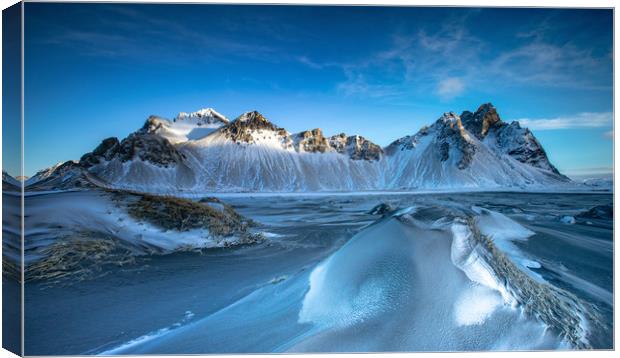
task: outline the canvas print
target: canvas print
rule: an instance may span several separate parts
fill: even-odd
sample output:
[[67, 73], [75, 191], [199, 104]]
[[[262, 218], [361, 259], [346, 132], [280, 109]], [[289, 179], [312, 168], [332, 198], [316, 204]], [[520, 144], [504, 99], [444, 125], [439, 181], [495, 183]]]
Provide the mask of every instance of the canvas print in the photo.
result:
[[3, 127], [3, 347], [24, 355], [127, 355], [152, 354], [523, 351], [613, 349], [613, 9], [171, 4], [25, 2], [3, 11]]

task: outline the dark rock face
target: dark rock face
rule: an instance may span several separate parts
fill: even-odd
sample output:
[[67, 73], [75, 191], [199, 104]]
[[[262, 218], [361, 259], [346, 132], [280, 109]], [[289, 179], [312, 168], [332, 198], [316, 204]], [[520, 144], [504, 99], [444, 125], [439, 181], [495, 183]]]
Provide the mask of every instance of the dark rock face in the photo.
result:
[[475, 113], [469, 111], [465, 111], [460, 115], [462, 124], [469, 132], [481, 140], [486, 136], [490, 128], [501, 121], [499, 116], [495, 108], [490, 102], [485, 104], [481, 105]]
[[179, 153], [175, 147], [166, 139], [160, 136], [152, 134], [142, 134], [139, 132], [129, 136], [119, 143], [118, 139], [114, 137], [105, 139], [93, 152], [85, 154], [80, 160], [80, 165], [88, 168], [98, 164], [116, 159], [126, 162], [138, 158], [143, 161], [167, 168], [169, 165], [182, 162], [184, 158], [183, 154]]
[[436, 139], [437, 144], [441, 161], [447, 161], [450, 157], [450, 153], [455, 153], [458, 155], [457, 164], [458, 168], [462, 170], [469, 167], [472, 161], [476, 151], [476, 145], [470, 140], [469, 135], [462, 124], [460, 118], [453, 113], [447, 113], [435, 123], [438, 132]]
[[2, 173], [3, 191], [20, 191], [22, 186], [22, 182], [14, 178], [5, 171], [3, 169]]
[[394, 211], [395, 209], [390, 205], [386, 203], [381, 203], [372, 208], [368, 213], [368, 214], [373, 215], [385, 215]]
[[91, 176], [88, 172], [86, 167], [80, 163], [72, 161], [67, 161], [56, 168], [48, 177], [29, 186], [28, 189], [39, 190], [57, 190], [77, 188], [94, 188], [98, 186], [94, 182], [98, 180]]
[[542, 146], [528, 128], [522, 128], [518, 122], [513, 122], [509, 124], [501, 121], [501, 125], [494, 129], [497, 142], [497, 148], [504, 153], [509, 155], [520, 162], [553, 172], [558, 175], [561, 175], [557, 169], [551, 164], [545, 151]]
[[330, 137], [329, 142], [330, 146], [339, 153], [348, 155], [353, 160], [362, 160], [375, 161], [379, 160], [384, 153], [382, 148], [363, 137], [358, 135], [348, 136], [342, 132], [341, 134]]
[[89, 167], [101, 163], [103, 160], [108, 161], [112, 159], [118, 152], [120, 148], [120, 143], [116, 137], [109, 137], [111, 138], [104, 139], [99, 146], [98, 146], [90, 153], [85, 154], [80, 160], [80, 163], [86, 167]]
[[264, 117], [263, 115], [256, 111], [252, 111], [242, 115], [232, 122], [221, 128], [220, 130], [228, 136], [233, 141], [238, 143], [242, 142], [247, 143], [252, 143], [253, 141], [252, 132], [262, 130], [266, 130], [275, 132], [279, 135], [286, 136], [287, 134], [285, 129], [276, 126]]
[[151, 115], [146, 121], [142, 128], [136, 133], [143, 134], [156, 134], [160, 128], [164, 127], [164, 123], [163, 121], [160, 117], [153, 115]]
[[166, 139], [156, 135], [140, 135], [132, 134], [120, 143], [120, 148], [118, 152], [118, 157], [124, 162], [139, 158], [140, 160], [164, 167], [167, 167], [172, 164], [181, 163], [184, 159], [184, 155], [178, 152], [176, 148]]
[[467, 111], [463, 112], [461, 116], [461, 120], [463, 125], [466, 130], [474, 135], [477, 139], [483, 141], [489, 134], [495, 137], [497, 148], [502, 154], [507, 154], [521, 162], [536, 167], [550, 171], [555, 174], [561, 175], [557, 169], [550, 162], [542, 146], [528, 128], [521, 128], [518, 122], [513, 122], [509, 124], [501, 120], [495, 108], [491, 103], [487, 103], [480, 106], [475, 113]]
[[323, 153], [330, 149], [330, 145], [327, 138], [323, 134], [321, 128], [317, 128], [312, 130], [308, 130], [297, 134], [295, 139], [297, 143], [298, 149], [299, 151], [308, 152], [318, 152]]
[[361, 136], [356, 135], [354, 136], [350, 136], [347, 140], [347, 147], [351, 148], [350, 155], [351, 159], [356, 160], [367, 160], [371, 161], [375, 160], [379, 160], [383, 154], [382, 148]]
[[613, 204], [608, 204], [606, 205], [602, 205], [596, 206], [587, 211], [577, 215], [578, 218], [605, 219], [613, 219]]

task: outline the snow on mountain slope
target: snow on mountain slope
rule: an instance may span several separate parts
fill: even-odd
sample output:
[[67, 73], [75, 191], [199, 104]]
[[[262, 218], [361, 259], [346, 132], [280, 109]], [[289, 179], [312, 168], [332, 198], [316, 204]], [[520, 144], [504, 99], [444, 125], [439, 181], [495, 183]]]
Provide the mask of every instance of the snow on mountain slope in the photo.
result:
[[25, 185], [28, 186], [45, 179], [49, 177], [51, 175], [53, 175], [56, 170], [57, 169], [64, 164], [66, 163], [64, 162], [60, 162], [48, 168], [38, 171], [36, 174], [29, 178], [25, 181]]
[[463, 125], [466, 129], [494, 151], [503, 154], [507, 154], [518, 161], [542, 169], [552, 172], [559, 175], [559, 171], [551, 164], [542, 146], [534, 136], [529, 129], [521, 127], [519, 123], [514, 121], [509, 124], [500, 120], [495, 108], [489, 103], [480, 106], [478, 110], [474, 113], [467, 111], [462, 113], [461, 118]]
[[172, 122], [152, 115], [142, 128], [121, 141], [115, 138], [107, 138], [93, 152], [85, 154], [78, 163], [70, 167], [84, 171], [75, 177], [97, 180], [109, 187], [155, 192], [262, 191], [279, 192], [302, 191], [344, 191], [401, 189], [536, 188], [568, 184], [570, 180], [559, 173], [549, 161], [542, 147], [530, 131], [515, 122], [508, 124], [502, 121], [492, 105], [484, 104], [474, 113], [466, 111], [461, 116], [447, 112], [433, 124], [423, 128], [416, 135], [403, 137], [383, 148], [360, 136], [341, 134], [328, 137], [318, 128], [293, 134], [271, 122], [257, 111], [246, 112], [231, 122], [212, 109], [180, 114]]
[[[247, 112], [228, 125], [201, 140], [186, 143], [179, 147], [187, 156], [187, 162], [189, 166], [196, 169], [198, 186], [194, 190], [273, 191], [373, 190], [381, 176], [381, 167], [367, 161], [357, 161], [339, 153], [327, 145], [319, 130], [314, 130], [314, 140], [290, 134], [285, 130], [271, 123], [258, 112]], [[337, 173], [347, 173], [342, 176]]]
[[191, 113], [181, 112], [172, 121], [156, 116], [150, 116], [141, 130], [144, 133], [161, 135], [172, 143], [177, 143], [204, 138], [215, 130], [229, 123], [227, 118], [211, 108], [207, 108]]
[[531, 166], [501, 152], [495, 151], [465, 129], [459, 116], [453, 113], [446, 113], [432, 125], [423, 129], [415, 135], [402, 138], [389, 145], [386, 150], [389, 163], [389, 175], [391, 179], [386, 185], [391, 188], [467, 188], [532, 187], [559, 184], [567, 180], [553, 172]]
[[2, 173], [3, 189], [5, 191], [19, 191], [22, 186], [22, 184], [20, 181], [16, 179], [5, 171], [3, 169]]

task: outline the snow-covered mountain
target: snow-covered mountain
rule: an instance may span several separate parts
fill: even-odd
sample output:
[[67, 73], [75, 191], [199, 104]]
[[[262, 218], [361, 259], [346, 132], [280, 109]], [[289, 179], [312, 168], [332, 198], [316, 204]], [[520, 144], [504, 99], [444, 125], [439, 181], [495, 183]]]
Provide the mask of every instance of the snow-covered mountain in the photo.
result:
[[571, 182], [551, 164], [543, 148], [530, 131], [516, 123], [503, 123], [492, 104], [484, 104], [475, 112], [465, 111], [459, 116], [452, 112], [443, 114], [436, 122], [413, 135], [400, 138], [384, 148], [359, 135], [340, 134], [327, 136], [318, 128], [291, 134], [255, 111], [245, 113], [232, 121], [210, 108], [191, 113], [181, 113], [172, 121], [156, 116], [149, 117], [142, 128], [120, 141], [116, 138], [107, 138], [93, 151], [84, 155], [79, 162], [68, 162], [37, 175], [28, 183], [31, 190], [54, 189], [90, 185], [153, 192], [267, 191], [276, 192], [305, 191], [349, 191], [364, 190], [484, 188], [543, 188]]
[[210, 108], [205, 108], [192, 113], [180, 112], [172, 121], [156, 116], [150, 116], [141, 130], [140, 133], [156, 134], [166, 139], [170, 142], [174, 144], [191, 140], [195, 140], [203, 138], [217, 129], [229, 123], [229, 120], [221, 114]]
[[20, 191], [22, 186], [22, 183], [18, 180], [3, 170], [2, 172], [3, 190], [4, 191]]

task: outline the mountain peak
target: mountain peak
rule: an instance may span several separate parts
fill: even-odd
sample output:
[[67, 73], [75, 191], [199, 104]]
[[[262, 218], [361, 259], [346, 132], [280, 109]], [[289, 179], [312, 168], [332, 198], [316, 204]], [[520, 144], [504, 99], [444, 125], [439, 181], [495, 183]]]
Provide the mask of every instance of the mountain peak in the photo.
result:
[[202, 108], [197, 111], [188, 113], [189, 112], [181, 112], [174, 118], [173, 122], [181, 121], [185, 121], [189, 119], [197, 121], [197, 125], [206, 124], [212, 124], [220, 122], [226, 124], [230, 121], [223, 115], [216, 111], [212, 108]]
[[473, 113], [469, 111], [464, 111], [461, 115], [461, 120], [464, 127], [471, 133], [481, 140], [484, 139], [491, 128], [498, 124], [503, 124], [494, 106], [490, 103], [483, 104]]
[[456, 113], [452, 112], [445, 112], [438, 120], [439, 122], [446, 123], [454, 123], [458, 122], [460, 118], [459, 117]]
[[269, 123], [269, 120], [264, 117], [261, 113], [255, 110], [251, 111], [249, 111], [244, 113], [238, 117], [235, 121], [246, 122], [262, 122]]
[[225, 126], [221, 129], [229, 138], [235, 142], [255, 143], [261, 141], [259, 137], [266, 139], [267, 135], [256, 137], [256, 133], [264, 131], [271, 132], [276, 132], [272, 135], [279, 138], [277, 141], [282, 142], [282, 141], [287, 142], [288, 133], [285, 129], [277, 126], [272, 123], [260, 113], [257, 111], [251, 111], [243, 114]]

